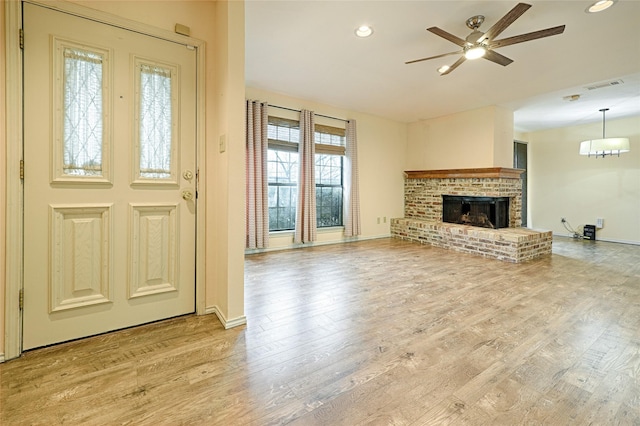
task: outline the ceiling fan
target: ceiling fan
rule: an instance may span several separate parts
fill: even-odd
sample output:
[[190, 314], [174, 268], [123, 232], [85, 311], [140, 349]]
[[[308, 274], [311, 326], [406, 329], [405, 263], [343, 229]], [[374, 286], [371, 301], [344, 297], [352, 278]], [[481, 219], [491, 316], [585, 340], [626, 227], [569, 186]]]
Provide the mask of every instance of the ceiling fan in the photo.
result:
[[480, 14], [467, 19], [466, 24], [472, 31], [465, 39], [460, 38], [437, 27], [431, 27], [427, 30], [454, 43], [462, 48], [462, 50], [414, 60], [405, 62], [405, 64], [409, 64], [447, 56], [452, 55], [463, 55], [450, 66], [444, 66], [439, 69], [442, 76], [451, 72], [468, 59], [476, 59], [481, 57], [498, 64], [505, 66], [509, 65], [513, 60], [495, 51], [494, 49], [541, 38], [564, 33], [565, 25], [558, 26], [528, 33], [497, 40], [496, 39], [503, 31], [532, 6], [528, 4], [519, 2], [516, 6], [484, 33], [478, 29], [484, 21], [485, 17]]

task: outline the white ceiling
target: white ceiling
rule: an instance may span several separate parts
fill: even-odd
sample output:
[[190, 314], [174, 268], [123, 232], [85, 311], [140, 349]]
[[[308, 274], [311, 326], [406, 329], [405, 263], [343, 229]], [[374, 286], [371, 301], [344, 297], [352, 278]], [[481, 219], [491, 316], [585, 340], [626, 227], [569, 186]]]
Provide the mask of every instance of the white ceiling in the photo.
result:
[[[436, 68], [456, 61], [456, 55], [407, 65], [406, 61], [460, 50], [455, 44], [425, 30], [429, 27], [436, 26], [463, 39], [471, 32], [464, 23], [471, 16], [484, 14], [485, 20], [480, 29], [485, 31], [516, 5], [517, 1], [373, 1], [369, 0], [323, 1], [295, 0], [291, 1], [247, 0], [245, 4], [246, 34], [246, 86], [405, 122], [412, 122], [492, 105], [502, 106], [514, 110], [515, 129], [523, 132], [602, 121], [601, 108], [609, 108], [606, 120], [640, 115], [640, 0], [621, 0], [608, 10], [595, 14], [584, 13], [591, 1], [528, 1], [533, 6], [505, 30], [498, 39], [565, 24], [566, 28], [563, 34], [504, 47], [495, 50], [515, 61], [505, 67], [483, 59], [468, 61], [446, 76], [440, 76]], [[355, 28], [363, 24], [372, 25], [375, 34], [365, 40], [354, 36]], [[589, 91], [585, 87], [620, 79], [622, 84]], [[581, 95], [577, 101], [565, 101], [563, 96]]]

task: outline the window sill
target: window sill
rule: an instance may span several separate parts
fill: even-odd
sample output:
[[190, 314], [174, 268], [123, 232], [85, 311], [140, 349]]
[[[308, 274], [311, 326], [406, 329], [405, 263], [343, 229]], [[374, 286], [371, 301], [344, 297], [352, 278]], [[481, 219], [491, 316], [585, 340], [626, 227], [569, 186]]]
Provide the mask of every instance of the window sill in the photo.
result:
[[331, 227], [327, 227], [317, 228], [317, 233], [328, 233], [333, 232], [344, 231], [344, 226], [335, 226]]
[[[317, 228], [317, 233], [324, 233], [339, 232], [344, 230], [344, 226], [335, 226], [331, 227], [327, 227]], [[283, 230], [281, 231], [270, 231], [268, 235], [276, 237], [281, 236], [294, 235], [296, 231], [292, 230]]]
[[269, 234], [271, 236], [283, 236], [296, 234], [294, 230], [282, 230], [280, 231], [270, 231]]

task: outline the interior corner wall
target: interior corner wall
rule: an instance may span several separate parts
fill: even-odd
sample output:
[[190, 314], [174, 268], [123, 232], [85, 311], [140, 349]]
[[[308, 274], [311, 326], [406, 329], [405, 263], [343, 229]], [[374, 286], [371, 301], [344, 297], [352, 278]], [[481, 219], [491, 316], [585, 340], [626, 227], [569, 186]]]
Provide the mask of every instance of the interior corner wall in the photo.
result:
[[512, 168], [514, 164], [513, 154], [515, 134], [514, 129], [514, 119], [512, 111], [501, 107], [494, 106], [494, 134], [493, 167], [501, 167]]
[[[0, 1], [0, 23], [2, 23], [0, 31], [0, 58], [2, 58], [2, 66], [0, 66], [0, 176], [6, 177], [6, 150], [7, 146], [6, 119], [6, 107], [5, 103], [6, 95], [5, 87], [6, 71], [4, 66], [6, 54], [5, 41], [5, 0]], [[0, 185], [0, 286], [0, 358], [3, 358], [5, 337], [5, 294], [6, 280], [5, 267], [6, 249], [5, 245], [6, 239], [5, 229], [6, 219], [6, 185]]]
[[[390, 235], [390, 219], [404, 216], [404, 179], [403, 175], [407, 135], [407, 124], [354, 111], [346, 110], [308, 100], [298, 99], [259, 89], [246, 87], [246, 99], [265, 101], [270, 104], [297, 110], [304, 109], [312, 110], [316, 113], [342, 119], [355, 119], [357, 124], [360, 202], [362, 233], [360, 239], [386, 237]], [[292, 231], [272, 234], [269, 241], [269, 249], [290, 248], [294, 246]], [[343, 230], [319, 230], [317, 243], [334, 243], [346, 241]], [[298, 119], [299, 113], [271, 107], [269, 113], [283, 118]], [[345, 122], [338, 120], [334, 120], [316, 116], [316, 123], [344, 128]]]
[[491, 106], [432, 119], [415, 122], [408, 125], [408, 141], [406, 163], [405, 170], [426, 170], [472, 168], [501, 167], [512, 167], [513, 139], [513, 113], [507, 109]]
[[597, 123], [533, 132], [521, 136], [528, 144], [528, 166], [530, 227], [551, 230], [557, 235], [570, 236], [570, 232], [562, 226], [561, 217], [565, 218], [574, 229], [578, 230], [585, 224], [595, 225], [597, 218], [604, 218], [604, 228], [596, 230], [596, 239], [627, 243], [640, 244], [640, 116], [616, 120], [607, 120], [606, 125], [607, 136], [618, 137], [628, 137], [630, 141], [630, 152], [615, 156], [589, 158], [578, 154], [580, 141], [599, 137], [602, 132], [602, 123]]
[[207, 190], [206, 303], [207, 309], [215, 308], [229, 323], [244, 323], [244, 275], [245, 189], [244, 66], [244, 1], [218, 1], [215, 10], [215, 43], [211, 43], [213, 50], [207, 60], [207, 71], [215, 73], [215, 83], [207, 88], [207, 123], [213, 123], [207, 130], [206, 176]]

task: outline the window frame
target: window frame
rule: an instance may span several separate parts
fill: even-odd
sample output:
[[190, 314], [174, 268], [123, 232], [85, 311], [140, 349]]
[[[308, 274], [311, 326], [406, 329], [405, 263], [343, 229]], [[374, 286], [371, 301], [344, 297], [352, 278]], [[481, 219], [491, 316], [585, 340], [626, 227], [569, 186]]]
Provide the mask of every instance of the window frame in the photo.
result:
[[[111, 166], [113, 154], [112, 149], [112, 131], [111, 127], [112, 105], [111, 101], [112, 91], [112, 80], [111, 59], [113, 55], [113, 50], [104, 48], [59, 37], [53, 35], [51, 43], [53, 67], [54, 72], [52, 90], [52, 97], [54, 105], [52, 136], [52, 149], [50, 173], [50, 183], [56, 186], [63, 186], [80, 184], [85, 185], [112, 186]], [[69, 174], [65, 172], [64, 158], [65, 142], [65, 68], [66, 62], [65, 53], [67, 49], [95, 54], [101, 57], [101, 108], [102, 114], [100, 118], [102, 131], [101, 162], [101, 169], [99, 174]]]
[[[344, 161], [346, 154], [346, 133], [345, 129], [338, 128], [324, 125], [316, 124], [314, 131], [314, 142], [321, 138], [316, 137], [319, 134], [327, 134], [341, 138], [342, 145], [337, 145], [315, 142], [315, 155], [324, 155], [340, 157], [340, 184], [319, 183], [314, 175], [314, 183], [316, 191], [316, 229], [325, 229], [335, 227], [344, 227]], [[341, 195], [340, 202], [339, 223], [334, 223], [326, 225], [320, 225], [319, 221], [323, 219], [318, 209], [326, 206], [318, 202], [318, 194], [325, 188], [340, 188]], [[317, 168], [317, 156], [315, 162]]]
[[[268, 170], [267, 172], [267, 179], [268, 193], [273, 188], [290, 187], [296, 194], [296, 205], [288, 207], [293, 209], [293, 227], [289, 228], [283, 228], [271, 229], [271, 221], [272, 217], [271, 212], [273, 207], [269, 203], [268, 207], [269, 215], [269, 233], [284, 232], [293, 232], [295, 229], [295, 216], [297, 208], [297, 199], [298, 177], [296, 173], [295, 179], [295, 183], [291, 183], [271, 182]], [[268, 151], [278, 151], [298, 154], [298, 143], [278, 139], [268, 138]], [[299, 129], [299, 122], [295, 120], [291, 120], [273, 116], [268, 116], [268, 125], [275, 125], [279, 127], [287, 127], [291, 129]], [[278, 189], [276, 198], [277, 200], [275, 209], [278, 209], [280, 193]], [[266, 160], [269, 164], [269, 153]], [[279, 223], [278, 218], [275, 223]]]
[[[179, 116], [180, 70], [177, 64], [162, 62], [140, 56], [132, 57], [133, 64], [134, 82], [134, 130], [133, 135], [134, 141], [133, 145], [131, 169], [131, 185], [135, 187], [179, 187], [178, 168], [181, 162], [180, 155], [181, 151], [179, 133]], [[168, 177], [157, 177], [143, 176], [141, 169], [141, 152], [143, 148], [141, 138], [141, 112], [143, 108], [141, 104], [141, 95], [142, 91], [141, 82], [144, 67], [161, 69], [169, 74], [170, 82], [171, 134], [169, 151], [170, 161]]]
[[[318, 189], [329, 188], [341, 188], [339, 223], [335, 223], [328, 225], [320, 225], [318, 222], [321, 216], [318, 212], [318, 208], [321, 207], [316, 198], [316, 228], [319, 230], [344, 227], [344, 160], [346, 156], [346, 130], [341, 128], [319, 124], [315, 124], [314, 129], [314, 142], [315, 154], [314, 163], [317, 168], [317, 155], [340, 156], [340, 184], [336, 184], [318, 183], [314, 173], [314, 184], [316, 191], [316, 197], [319, 192]], [[269, 150], [299, 153], [299, 142], [293, 142], [268, 137], [268, 152]], [[268, 118], [268, 126], [274, 125], [280, 127], [286, 127], [299, 130], [299, 120], [290, 119], [269, 115]], [[318, 134], [326, 134], [341, 138], [341, 145], [315, 142], [319, 139]], [[299, 183], [297, 177], [295, 184], [271, 182], [268, 172], [267, 181], [267, 188], [288, 186], [294, 188], [297, 192]], [[271, 229], [271, 212], [273, 207], [269, 206], [269, 233], [292, 232], [295, 230], [295, 219], [292, 228]], [[294, 211], [298, 210], [297, 199], [294, 207]]]

